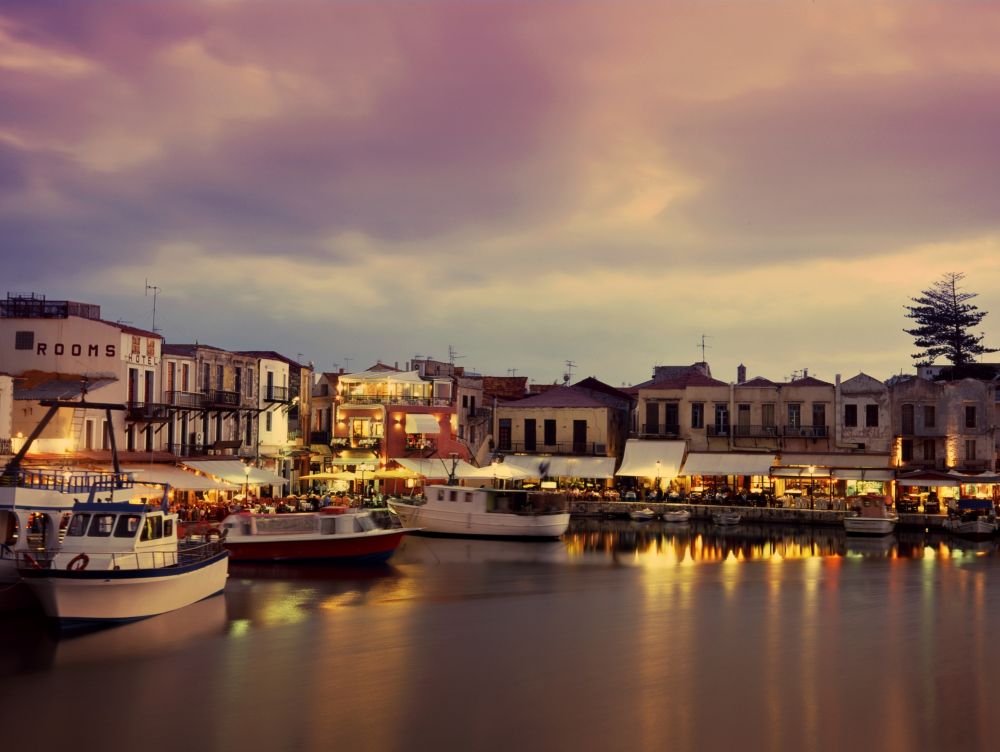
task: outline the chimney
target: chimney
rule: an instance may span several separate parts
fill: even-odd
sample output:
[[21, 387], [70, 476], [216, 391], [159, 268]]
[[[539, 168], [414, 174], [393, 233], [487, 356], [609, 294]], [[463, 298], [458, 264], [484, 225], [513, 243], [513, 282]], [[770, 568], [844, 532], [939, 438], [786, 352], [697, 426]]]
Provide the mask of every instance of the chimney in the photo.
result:
[[841, 374], [837, 373], [839, 374], [835, 374], [835, 387], [839, 387], [841, 383]]
[[338, 370], [338, 374], [343, 374], [345, 373], [345, 369], [342, 367], [341, 366]]
[[737, 383], [741, 384], [746, 381], [746, 369], [745, 365], [741, 363], [737, 369]]
[[395, 361], [394, 364], [394, 369], [395, 367], [398, 371], [398, 361]]

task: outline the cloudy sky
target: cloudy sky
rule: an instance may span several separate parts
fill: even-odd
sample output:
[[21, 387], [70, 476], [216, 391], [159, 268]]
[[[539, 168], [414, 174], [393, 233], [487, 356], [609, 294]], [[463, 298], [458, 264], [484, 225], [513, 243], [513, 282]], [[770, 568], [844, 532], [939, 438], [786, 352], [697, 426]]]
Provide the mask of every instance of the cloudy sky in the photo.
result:
[[881, 378], [912, 368], [903, 305], [946, 271], [963, 271], [981, 309], [989, 345], [1000, 341], [1000, 3], [845, 0], [687, 0], [648, 2], [234, 0], [48, 3], [0, 0], [0, 291], [27, 291], [103, 304], [105, 317], [152, 325], [145, 280], [161, 288], [156, 324], [173, 343], [197, 340], [232, 349], [277, 349], [326, 369], [458, 352], [461, 364], [488, 374], [516, 373], [551, 383], [574, 360], [574, 376], [593, 375], [615, 384], [646, 380], [654, 364], [694, 362], [704, 332], [714, 376], [731, 380], [740, 361], [754, 374], [779, 379], [805, 367], [821, 378], [864, 371]]

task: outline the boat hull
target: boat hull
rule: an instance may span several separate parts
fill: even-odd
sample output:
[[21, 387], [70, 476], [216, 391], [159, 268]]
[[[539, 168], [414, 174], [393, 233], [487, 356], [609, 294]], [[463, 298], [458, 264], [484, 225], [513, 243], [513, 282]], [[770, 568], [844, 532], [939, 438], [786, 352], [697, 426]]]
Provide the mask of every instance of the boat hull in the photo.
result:
[[185, 567], [162, 569], [100, 571], [34, 570], [20, 570], [25, 582], [39, 600], [46, 615], [59, 621], [60, 626], [66, 629], [104, 623], [124, 622], [146, 618], [181, 608], [220, 592], [224, 589], [228, 572], [228, 553], [222, 552], [204, 561]]
[[679, 511], [671, 511], [665, 512], [662, 516], [664, 522], [676, 524], [689, 522], [691, 518], [691, 513], [687, 510], [683, 510]]
[[853, 535], [862, 535], [879, 536], [891, 534], [895, 528], [896, 520], [889, 518], [857, 517], [844, 517], [844, 523], [845, 533]]
[[985, 539], [994, 535], [997, 530], [997, 524], [988, 520], [978, 519], [974, 520], [960, 521], [946, 520], [943, 524], [943, 528], [952, 535], [972, 539]]
[[389, 500], [389, 508], [400, 517], [405, 527], [419, 527], [423, 532], [454, 536], [547, 539], [559, 538], [567, 531], [570, 517], [568, 512], [540, 515], [523, 515], [508, 513], [454, 511], [420, 505], [412, 505]]
[[379, 530], [351, 536], [320, 535], [305, 537], [248, 536], [240, 539], [227, 539], [224, 544], [234, 562], [266, 561], [301, 562], [330, 562], [345, 563], [384, 562], [395, 552], [407, 530]]
[[722, 526], [729, 526], [738, 525], [741, 520], [741, 516], [736, 513], [719, 513], [712, 516], [714, 524]]

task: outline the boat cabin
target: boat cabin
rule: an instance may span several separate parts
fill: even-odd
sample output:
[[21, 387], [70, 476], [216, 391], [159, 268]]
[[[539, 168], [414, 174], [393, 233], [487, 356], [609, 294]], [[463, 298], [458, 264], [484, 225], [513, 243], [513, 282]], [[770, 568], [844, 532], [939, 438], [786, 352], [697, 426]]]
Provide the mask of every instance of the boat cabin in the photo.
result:
[[569, 507], [564, 494], [518, 489], [472, 488], [453, 486], [430, 486], [425, 489], [424, 499], [438, 507], [449, 504], [470, 505], [469, 511], [474, 512], [533, 515], [565, 513]]
[[256, 536], [332, 535], [367, 532], [378, 528], [369, 511], [348, 511], [348, 507], [332, 506], [315, 513], [269, 514], [255, 514], [244, 512], [228, 516], [222, 523], [222, 528], [227, 540], [231, 540], [235, 537]]
[[144, 505], [127, 503], [90, 502], [75, 505], [62, 546], [52, 559], [52, 567], [59, 569], [67, 568], [88, 569], [133, 569], [168, 566], [177, 564], [177, 515]]

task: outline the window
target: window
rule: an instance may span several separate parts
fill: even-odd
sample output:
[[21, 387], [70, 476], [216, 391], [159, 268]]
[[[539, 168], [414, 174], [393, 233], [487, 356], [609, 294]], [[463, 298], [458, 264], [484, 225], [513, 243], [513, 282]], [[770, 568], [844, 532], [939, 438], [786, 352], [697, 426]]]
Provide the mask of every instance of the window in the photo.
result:
[[186, 363], [181, 365], [181, 391], [189, 392], [190, 364]]
[[154, 515], [146, 518], [142, 533], [140, 540], [145, 541], [159, 539], [163, 537], [162, 523], [164, 519], [159, 515]]
[[111, 536], [115, 519], [115, 515], [109, 514], [95, 514], [90, 524], [88, 531], [88, 535], [92, 537], [107, 537]]
[[524, 437], [524, 447], [525, 451], [535, 451], [536, 447], [536, 419], [524, 419], [524, 429], [523, 433]]
[[976, 428], [977, 421], [976, 410], [976, 405], [967, 405], [965, 408], [965, 428]]
[[797, 428], [801, 426], [801, 404], [789, 404], [787, 407], [787, 425], [793, 428]]
[[168, 538], [173, 536], [173, 519], [165, 519], [164, 522], [164, 537]]
[[816, 427], [826, 426], [826, 403], [813, 403], [812, 408], [812, 425]]
[[901, 443], [901, 460], [904, 462], [911, 462], [913, 458], [913, 443], [912, 439], [903, 439]]
[[470, 492], [466, 492], [464, 495], [464, 501], [467, 503], [471, 503], [473, 500], [473, 494]]
[[67, 536], [79, 537], [84, 535], [90, 519], [90, 514], [75, 514], [72, 518], [67, 532]]
[[449, 491], [449, 501], [453, 502], [457, 501], [457, 491]]
[[766, 403], [762, 405], [762, 426], [772, 428], [776, 426], [775, 407], [774, 403]]
[[203, 370], [203, 392], [207, 394], [211, 389], [211, 365], [205, 362]]
[[914, 432], [914, 418], [915, 406], [912, 404], [903, 404], [901, 407], [901, 413], [902, 433], [912, 435]]
[[691, 428], [704, 428], [704, 403], [691, 403]]
[[879, 409], [877, 404], [869, 404], [865, 406], [865, 417], [866, 427], [879, 427]]
[[139, 528], [139, 523], [140, 517], [137, 515], [121, 515], [118, 519], [114, 532], [114, 537], [126, 538], [130, 538], [134, 537]]
[[220, 390], [220, 391], [224, 389], [224, 365], [216, 365], [216, 389]]
[[644, 433], [655, 434], [659, 434], [659, 403], [648, 401], [646, 404], [645, 417], [646, 421], [645, 426]]
[[265, 413], [265, 430], [269, 432], [272, 431], [272, 427], [273, 413], [269, 411]]
[[844, 427], [851, 427], [849, 428], [857, 427], [858, 423], [858, 414], [857, 405], [853, 404], [844, 404]]
[[923, 460], [932, 461], [936, 459], [936, 442], [932, 439], [925, 439], [923, 442]]
[[462, 399], [462, 404], [463, 408], [468, 408], [469, 405], [468, 400], [469, 395], [467, 394], [463, 394]]
[[95, 427], [95, 421], [92, 419], [86, 419], [84, 425], [84, 447], [86, 450], [90, 450], [94, 449]]
[[556, 420], [554, 419], [544, 419], [544, 444], [547, 446], [553, 446], [557, 443]]
[[146, 342], [146, 355], [150, 358], [155, 358], [155, 339], [149, 338]]
[[714, 405], [714, 424], [717, 430], [728, 430], [729, 418], [728, 405], [723, 403], [719, 403]]
[[499, 420], [498, 437], [498, 449], [509, 451], [511, 448], [511, 419], [507, 418], [503, 418]]
[[141, 338], [138, 336], [131, 336], [131, 353], [135, 355], [141, 355], [142, 352], [141, 347]]
[[965, 456], [966, 460], [975, 460], [977, 452], [977, 440], [965, 440]]
[[102, 420], [102, 437], [101, 450], [110, 450], [110, 433], [109, 424], [107, 420]]
[[34, 331], [17, 331], [15, 334], [15, 350], [34, 350]]
[[670, 433], [675, 433], [678, 431], [679, 419], [679, 405], [676, 403], [668, 403], [664, 405], [664, 416], [665, 432]]
[[933, 428], [936, 424], [936, 409], [934, 405], [924, 405], [923, 408], [924, 426], [927, 428]]

